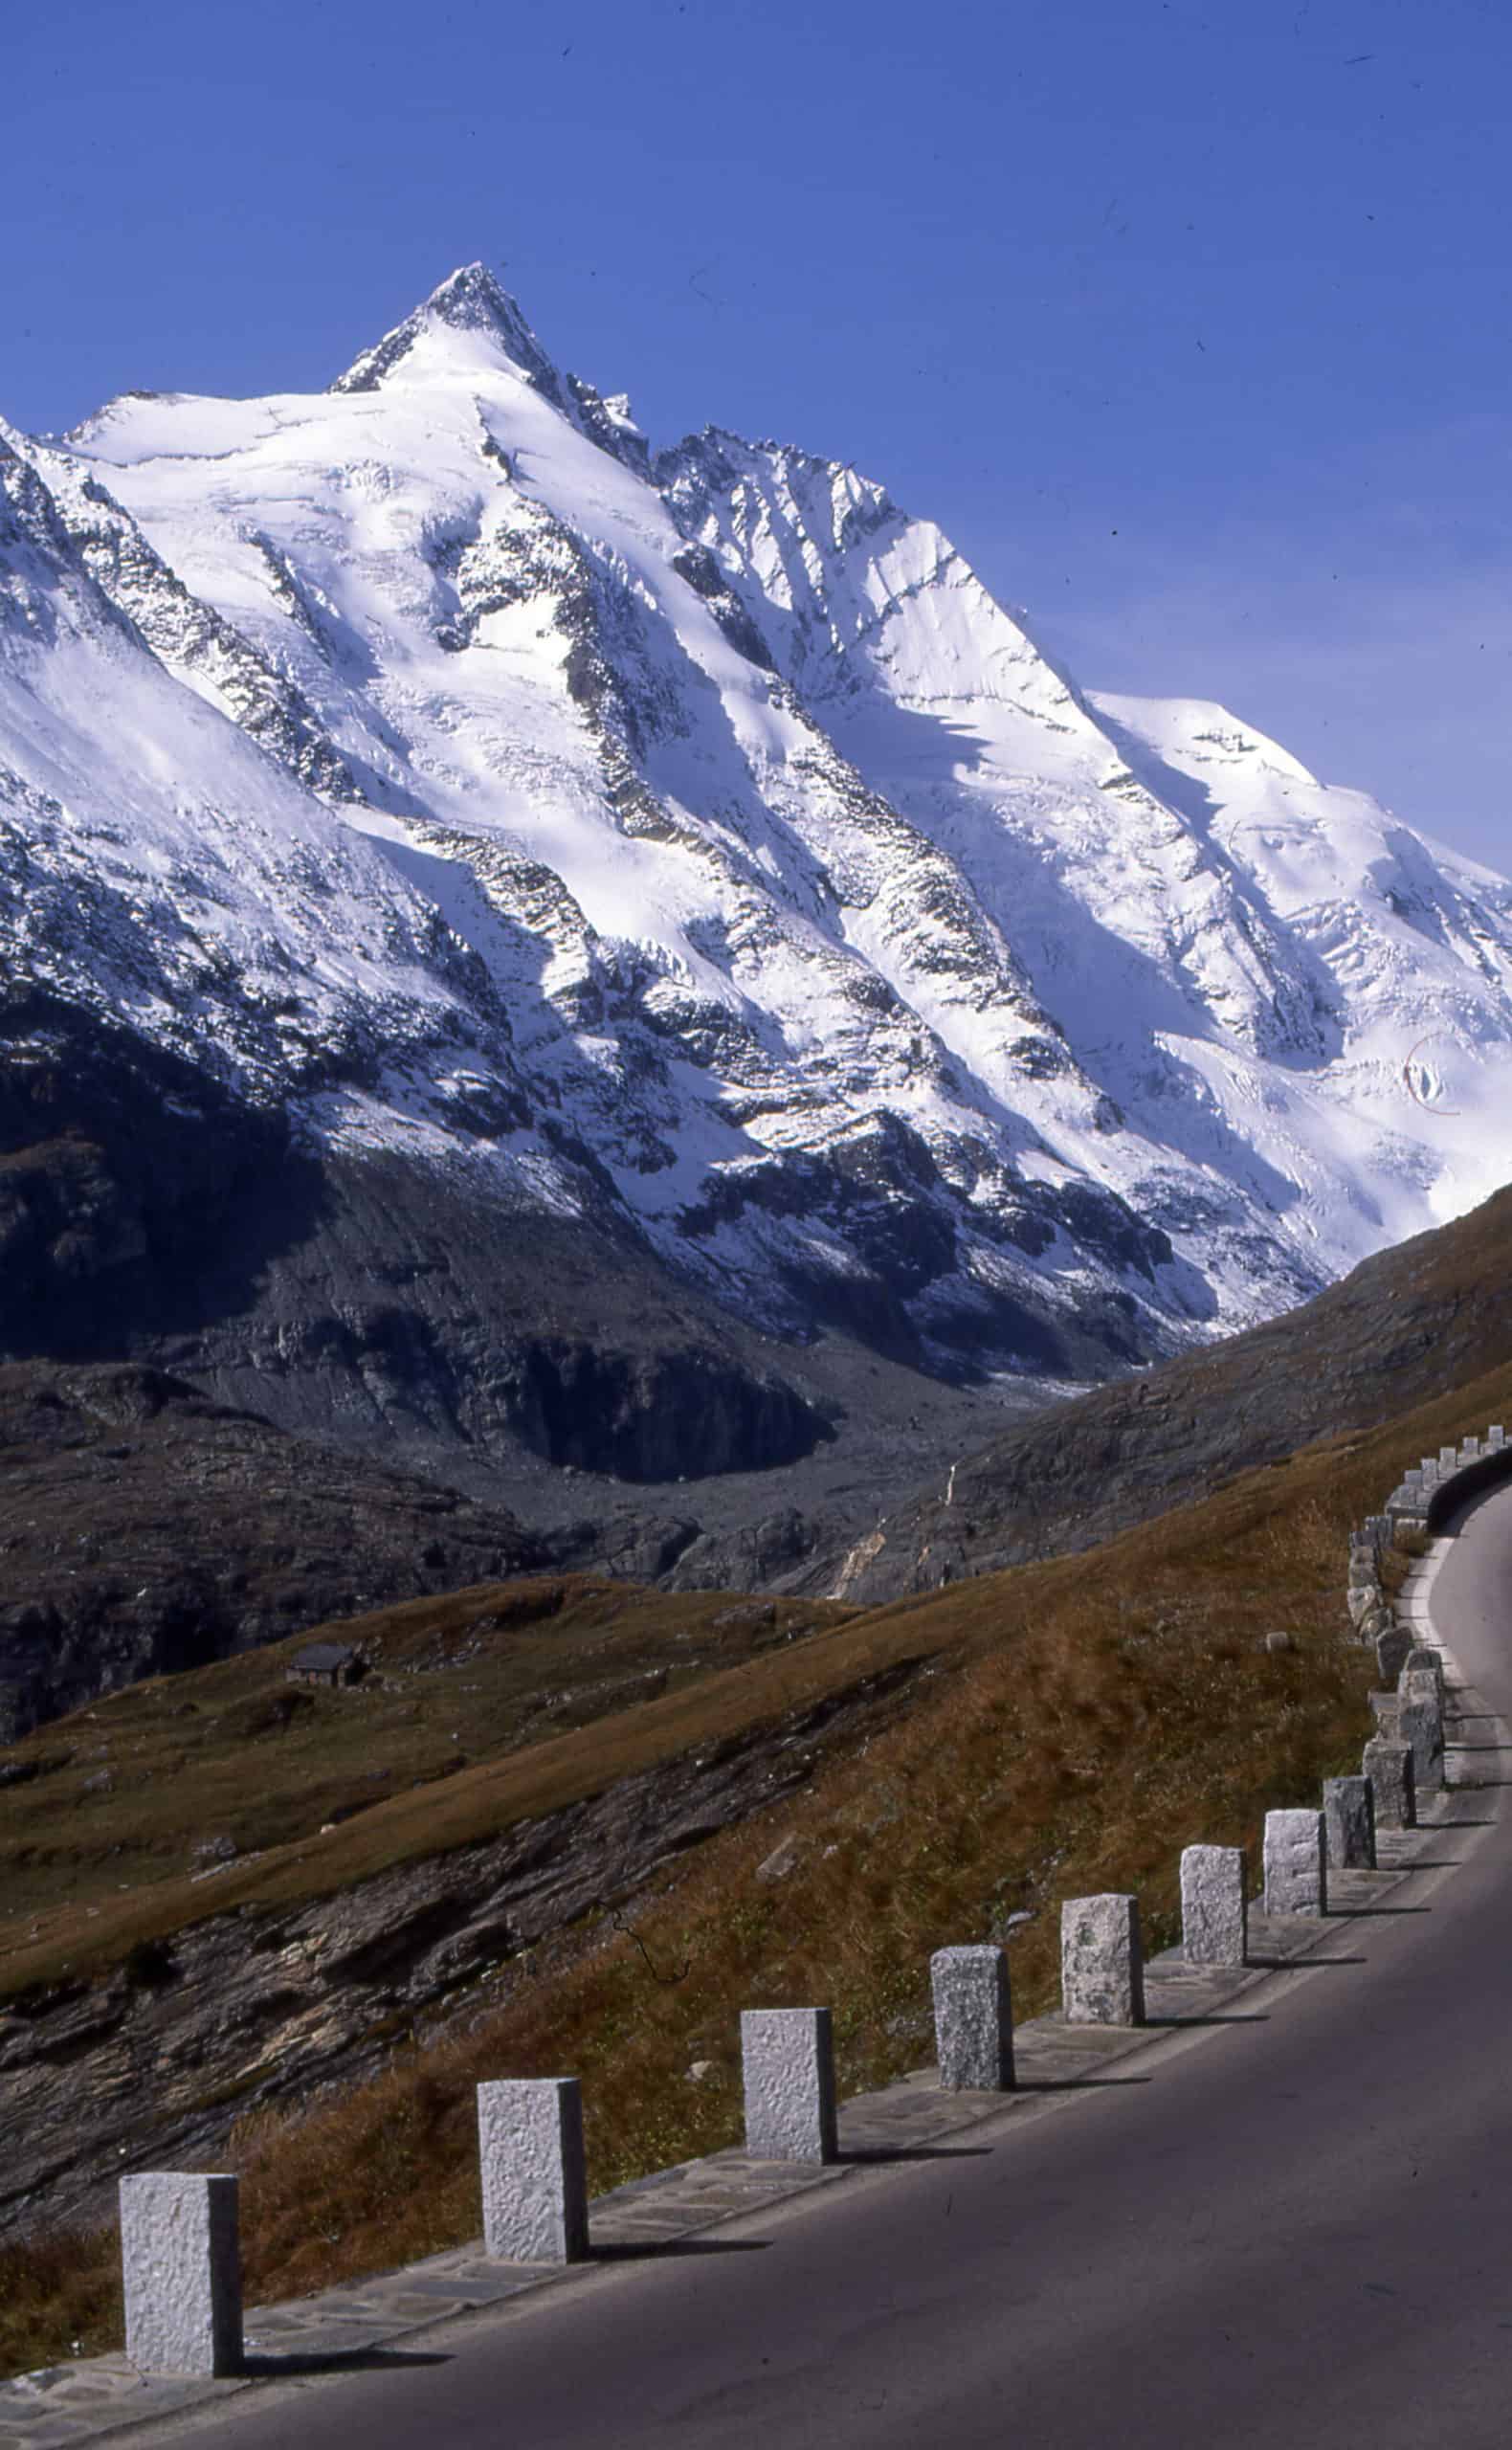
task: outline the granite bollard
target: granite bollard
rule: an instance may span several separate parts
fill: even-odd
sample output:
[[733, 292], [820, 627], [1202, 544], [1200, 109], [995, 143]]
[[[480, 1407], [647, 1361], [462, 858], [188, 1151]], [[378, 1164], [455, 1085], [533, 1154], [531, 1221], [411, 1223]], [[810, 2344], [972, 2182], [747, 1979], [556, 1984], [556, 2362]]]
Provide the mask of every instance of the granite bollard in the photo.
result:
[[1062, 2010], [1067, 2022], [1136, 2025], [1145, 2023], [1144, 1965], [1137, 1898], [1131, 1894], [1106, 1893], [1064, 1902], [1061, 1911]]
[[1362, 1753], [1362, 1774], [1370, 1782], [1376, 1825], [1385, 1828], [1409, 1828], [1416, 1825], [1415, 1793], [1412, 1749], [1382, 1735], [1367, 1743]]
[[1326, 1852], [1323, 1814], [1302, 1808], [1267, 1812], [1264, 1834], [1264, 1911], [1268, 1915], [1324, 1915], [1327, 1910]]
[[1376, 1869], [1376, 1855], [1373, 1790], [1367, 1775], [1330, 1778], [1323, 1783], [1323, 1813], [1329, 1868], [1334, 1869]]
[[1390, 1624], [1376, 1637], [1375, 1647], [1378, 1673], [1384, 1683], [1395, 1684], [1414, 1645], [1413, 1636], [1407, 1628]]
[[588, 2253], [588, 2207], [580, 2088], [576, 2079], [499, 2081], [478, 2084], [477, 2094], [485, 2255], [497, 2261], [561, 2262], [582, 2260]]
[[757, 2158], [829, 2163], [838, 2150], [831, 2011], [825, 2008], [746, 2010], [742, 2012], [742, 2042], [746, 2151]]
[[1440, 1697], [1444, 1695], [1446, 1684], [1445, 1671], [1442, 1654], [1437, 1650], [1425, 1644], [1414, 1642], [1407, 1654], [1398, 1672], [1398, 1683], [1403, 1673], [1427, 1673], [1434, 1679]]
[[951, 1946], [933, 1952], [930, 1964], [940, 2084], [948, 2089], [1008, 2090], [1013, 2087], [1014, 2074], [1010, 1980], [1006, 1952], [1000, 1946]]
[[235, 2175], [151, 2172], [129, 2175], [119, 2182], [126, 2359], [145, 2374], [220, 2377], [240, 2372], [243, 2361], [242, 2300], [238, 2219], [238, 2181]]
[[1180, 1868], [1184, 1955], [1188, 1963], [1234, 1966], [1245, 1963], [1247, 1936], [1247, 1894], [1245, 1859], [1242, 1849], [1212, 1845], [1194, 1845], [1183, 1850]]
[[1396, 1740], [1412, 1748], [1415, 1793], [1419, 1800], [1425, 1793], [1434, 1793], [1444, 1786], [1444, 1717], [1442, 1701], [1436, 1679], [1431, 1672], [1404, 1670], [1399, 1682], [1396, 1720]]

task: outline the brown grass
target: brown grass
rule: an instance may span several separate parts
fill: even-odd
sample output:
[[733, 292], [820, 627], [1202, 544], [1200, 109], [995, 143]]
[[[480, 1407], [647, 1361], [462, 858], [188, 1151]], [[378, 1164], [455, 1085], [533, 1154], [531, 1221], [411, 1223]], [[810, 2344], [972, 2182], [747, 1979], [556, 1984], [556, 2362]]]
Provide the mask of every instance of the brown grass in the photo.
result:
[[[929, 2057], [927, 1955], [943, 1944], [1011, 1933], [1015, 2012], [1023, 2017], [1054, 2003], [1060, 1900], [1105, 1887], [1137, 1889], [1151, 1948], [1176, 1937], [1179, 1848], [1197, 1838], [1256, 1849], [1265, 1809], [1313, 1797], [1320, 1778], [1353, 1767], [1369, 1724], [1370, 1654], [1345, 1637], [1345, 1534], [1381, 1500], [1402, 1459], [1501, 1414], [1512, 1396], [1510, 1370], [1388, 1428], [1309, 1449], [1085, 1555], [1000, 1574], [881, 1611], [696, 1687], [715, 1717], [769, 1701], [772, 1670], [808, 1686], [834, 1647], [937, 1657], [923, 1699], [853, 1757], [829, 1763], [806, 1796], [711, 1839], [641, 1900], [629, 1933], [603, 1920], [503, 1971], [508, 1993], [426, 2048], [406, 2048], [380, 2077], [305, 2116], [253, 2115], [233, 2135], [230, 2161], [243, 2172], [247, 2284], [252, 2300], [291, 2296], [460, 2242], [478, 2232], [472, 2087], [485, 2077], [575, 2073], [584, 2082], [590, 2183], [595, 2191], [739, 2139], [738, 2013], [742, 2005], [827, 2002], [834, 2010], [842, 2094], [877, 2085]], [[0, 2368], [112, 2344], [113, 2233], [0, 2250]], [[780, 1884], [759, 1883], [755, 1867], [789, 1830], [799, 1840], [798, 1867]], [[1268, 1653], [1263, 1635], [1281, 1626], [1293, 1647]], [[696, 2085], [685, 2071], [701, 2058], [715, 2073]]]
[[[725, 1592], [669, 1594], [598, 1577], [522, 1578], [409, 1602], [187, 1673], [146, 1680], [52, 1725], [0, 1756], [39, 1773], [0, 1793], [0, 1998], [62, 1975], [96, 1971], [207, 1914], [248, 1903], [292, 1902], [349, 1885], [394, 1862], [465, 1842], [583, 1792], [587, 1768], [605, 1785], [640, 1760], [683, 1748], [690, 1688], [850, 1621], [856, 1612], [828, 1603], [746, 1598]], [[297, 1652], [323, 1635], [360, 1643], [377, 1672], [360, 1686], [339, 1692], [288, 1684], [285, 1670]], [[225, 1834], [247, 1860], [209, 1882], [192, 1877], [195, 1843]], [[580, 1729], [608, 1721], [601, 1751], [576, 1741]], [[660, 1698], [649, 1712], [633, 1705], [648, 1690]]]

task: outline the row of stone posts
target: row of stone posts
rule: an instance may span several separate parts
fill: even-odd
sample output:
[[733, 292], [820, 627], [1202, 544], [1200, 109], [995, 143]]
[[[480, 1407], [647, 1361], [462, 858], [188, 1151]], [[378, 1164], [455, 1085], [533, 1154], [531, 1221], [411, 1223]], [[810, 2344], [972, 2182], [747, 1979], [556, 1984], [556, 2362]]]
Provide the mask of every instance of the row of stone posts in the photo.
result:
[[1423, 1456], [1418, 1466], [1411, 1468], [1387, 1502], [1387, 1515], [1395, 1529], [1426, 1529], [1434, 1496], [1461, 1473], [1505, 1452], [1507, 1440], [1504, 1425], [1492, 1425], [1484, 1437], [1467, 1437], [1458, 1446], [1445, 1445], [1436, 1456]]
[[[243, 2353], [235, 2176], [148, 2173], [120, 2182], [127, 2357], [147, 2372], [211, 2375], [238, 2371]], [[1412, 1825], [1418, 1786], [1442, 1783], [1442, 1667], [1434, 1653], [1404, 1663], [1395, 1707], [1398, 1740], [1380, 1735], [1365, 1748], [1363, 1774], [1325, 1781], [1323, 1810], [1278, 1810], [1265, 1815], [1262, 1908], [1267, 1915], [1325, 1915], [1329, 1870], [1374, 1867], [1376, 1827]], [[485, 2254], [496, 2260], [546, 2263], [578, 2261], [589, 2251], [581, 2092], [576, 2079], [486, 2082], [476, 2093]], [[826, 2164], [838, 2154], [832, 2017], [828, 2008], [749, 2009], [741, 2017], [745, 2150], [761, 2159]], [[939, 2082], [944, 2088], [1010, 2091], [1015, 2080], [1008, 1954], [1000, 1945], [945, 1947], [930, 1958]], [[1145, 2021], [1144, 1957], [1137, 1898], [1113, 1892], [1065, 1901], [1061, 1920], [1062, 2011], [1068, 2023], [1138, 2027]], [[1186, 1848], [1180, 1865], [1183, 1954], [1192, 1965], [1240, 1967], [1246, 1960], [1249, 1905], [1243, 1849], [1205, 1844]]]
[[[145, 2372], [214, 2377], [242, 2370], [243, 2337], [236, 2177], [151, 2172], [122, 2179], [120, 2188], [127, 2358]], [[581, 2261], [589, 2255], [589, 2208], [580, 2084], [576, 2079], [492, 2081], [476, 2088], [484, 2253], [493, 2260], [552, 2264]], [[839, 2153], [832, 2018], [828, 2007], [746, 2010], [741, 2019], [746, 2151], [758, 2159], [830, 2164]], [[1014, 2079], [1012, 2006], [1006, 1952], [998, 1945], [942, 1949], [930, 1960], [941, 2084], [950, 2089], [1012, 2090]]]
[[[1266, 1916], [1326, 1915], [1329, 1872], [1377, 1867], [1376, 1830], [1415, 1827], [1418, 1797], [1444, 1785], [1444, 1667], [1437, 1651], [1410, 1643], [1400, 1662], [1395, 1694], [1378, 1700], [1378, 1733], [1364, 1748], [1360, 1773], [1324, 1781], [1322, 1810], [1289, 1809], [1268, 1812], [1264, 1828], [1262, 1906]], [[1143, 1964], [1137, 1901], [1132, 1895], [1115, 1894], [1069, 1901], [1062, 1908], [1062, 2001], [1067, 2021], [1120, 2024], [1143, 2022]], [[1245, 1854], [1237, 1848], [1198, 1844], [1185, 1849], [1181, 1860], [1182, 1948], [1185, 1960], [1197, 1965], [1238, 1966], [1245, 1962], [1249, 1928]]]
[[[1322, 1808], [1268, 1812], [1263, 1845], [1263, 1910], [1267, 1916], [1326, 1915], [1329, 1871], [1375, 1867], [1377, 1829], [1414, 1826], [1417, 1797], [1444, 1784], [1444, 1680], [1441, 1657], [1388, 1622], [1375, 1634], [1384, 1674], [1395, 1676], [1395, 1693], [1377, 1698], [1378, 1735], [1364, 1749], [1361, 1774], [1325, 1781]], [[145, 2372], [211, 2376], [240, 2370], [243, 2349], [235, 2177], [148, 2172], [120, 2182], [127, 2357]], [[499, 2260], [559, 2264], [583, 2259], [589, 2249], [581, 2095], [576, 2079], [500, 2081], [478, 2085], [477, 2106], [485, 2254]], [[741, 2029], [746, 2151], [762, 2159], [826, 2164], [837, 2156], [836, 2094], [830, 2010], [821, 2007], [744, 2011]], [[945, 1947], [930, 1958], [939, 2081], [945, 2088], [1011, 2091], [1015, 2080], [1008, 1956], [999, 1945]], [[1069, 2023], [1138, 2027], [1145, 2020], [1143, 1949], [1137, 1898], [1115, 1892], [1066, 1901], [1061, 1919], [1062, 2013]], [[1244, 1852], [1235, 1846], [1190, 1845], [1180, 1859], [1183, 1956], [1196, 1966], [1239, 1967], [1246, 1962], [1249, 1910]], [[1408, 1475], [1388, 1514], [1367, 1523], [1351, 1552], [1351, 1609], [1368, 1638], [1382, 1594], [1378, 1556], [1393, 1526], [1454, 1470], [1504, 1443], [1494, 1428], [1485, 1451], [1476, 1439]]]
[[[127, 2356], [145, 2372], [189, 2375], [233, 2373], [243, 2361], [236, 2177], [152, 2172], [121, 2180]], [[476, 2092], [485, 2254], [495, 2260], [542, 2263], [572, 2262], [589, 2254], [589, 2216], [581, 2094], [577, 2079], [485, 2082]], [[745, 2149], [766, 2160], [827, 2164], [838, 2155], [832, 2012], [821, 2007], [745, 2010], [741, 2020]], [[1016, 2081], [1008, 1954], [998, 1944], [943, 1948], [929, 1961], [940, 2083], [944, 2088], [1009, 2092]], [[1328, 1781], [1323, 1812], [1273, 1811], [1265, 1826], [1265, 1911], [1278, 1914], [1326, 1912], [1326, 1866], [1374, 1862], [1372, 1777]], [[1144, 1962], [1137, 1898], [1118, 1892], [1066, 1901], [1061, 1921], [1063, 2014], [1073, 2023], [1137, 2027], [1145, 2022]], [[1240, 1966], [1245, 1962], [1248, 1914], [1244, 1852], [1239, 1848], [1200, 1845], [1187, 1848], [1180, 1862], [1184, 1954], [1196, 1965]], [[1368, 1748], [1388, 1771], [1380, 1792], [1393, 1815], [1412, 1794], [1412, 1752], [1378, 1741]]]

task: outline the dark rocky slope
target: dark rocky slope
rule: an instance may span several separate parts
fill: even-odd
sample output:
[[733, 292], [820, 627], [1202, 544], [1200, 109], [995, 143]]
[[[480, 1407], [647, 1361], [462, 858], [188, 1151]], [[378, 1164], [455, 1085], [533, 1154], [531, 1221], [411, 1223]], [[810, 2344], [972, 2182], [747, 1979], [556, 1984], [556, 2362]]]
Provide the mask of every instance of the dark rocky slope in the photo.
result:
[[1380, 1255], [1298, 1310], [1192, 1357], [1180, 1358], [1047, 1412], [959, 1460], [935, 1486], [898, 1508], [844, 1555], [818, 1559], [789, 1584], [869, 1604], [1033, 1559], [1086, 1548], [1319, 1437], [1371, 1427], [1512, 1359], [1512, 1188], [1456, 1222]]
[[[314, 1150], [281, 1113], [234, 1097], [202, 1067], [33, 986], [0, 991], [0, 1362], [83, 1367], [122, 1364], [173, 1377], [323, 1451], [298, 1468], [269, 1459], [269, 1508], [255, 1500], [234, 1523], [203, 1519], [196, 1470], [157, 1490], [144, 1519], [161, 1526], [150, 1553], [134, 1536], [135, 1512], [110, 1526], [125, 1600], [83, 1612], [49, 1522], [10, 1552], [0, 1590], [0, 1630], [20, 1612], [71, 1664], [52, 1680], [0, 1659], [0, 1679], [29, 1686], [22, 1721], [186, 1654], [140, 1633], [141, 1621], [180, 1622], [184, 1579], [176, 1560], [229, 1538], [254, 1578], [284, 1570], [256, 1548], [284, 1484], [329, 1482], [332, 1508], [381, 1483], [383, 1466], [419, 1473], [544, 1534], [530, 1557], [652, 1580], [680, 1568], [683, 1587], [771, 1585], [870, 1525], [878, 1503], [907, 1492], [929, 1459], [982, 1438], [1002, 1415], [1003, 1393], [930, 1375], [883, 1321], [873, 1343], [832, 1328], [806, 1344], [766, 1338], [670, 1275], [608, 1198], [592, 1221], [505, 1206], [496, 1182], [396, 1157]], [[196, 1610], [196, 1658], [219, 1655], [243, 1617]], [[310, 1615], [340, 1613], [345, 1581], [309, 1586]], [[177, 1405], [175, 1435], [191, 1445], [213, 1413]], [[54, 1424], [38, 1412], [7, 1464], [12, 1473], [33, 1432], [51, 1453]], [[282, 1610], [242, 1612], [280, 1632], [301, 1619]], [[356, 1574], [372, 1598], [417, 1586]], [[1089, 1341], [1071, 1365], [1085, 1372], [1107, 1361]], [[1011, 1400], [1042, 1404], [1047, 1392], [1029, 1381]], [[464, 1559], [461, 1581], [491, 1570]]]
[[539, 1564], [543, 1548], [506, 1509], [486, 1507], [406, 1475], [293, 1438], [259, 1418], [217, 1405], [179, 1380], [138, 1365], [59, 1367], [33, 1363], [0, 1366], [0, 1743], [68, 1708], [144, 1676], [200, 1664], [326, 1618], [345, 1616], [390, 1599], [495, 1579]]
[[143, 1360], [188, 1376], [218, 1399], [253, 1409], [283, 1427], [475, 1483], [536, 1459], [645, 1482], [762, 1468], [801, 1458], [828, 1434], [824, 1411], [775, 1364], [763, 1339], [681, 1285], [625, 1230], [503, 1206], [495, 1187], [455, 1169], [309, 1149], [282, 1117], [233, 1098], [202, 1068], [38, 991], [17, 991], [0, 1005], [0, 1359]]

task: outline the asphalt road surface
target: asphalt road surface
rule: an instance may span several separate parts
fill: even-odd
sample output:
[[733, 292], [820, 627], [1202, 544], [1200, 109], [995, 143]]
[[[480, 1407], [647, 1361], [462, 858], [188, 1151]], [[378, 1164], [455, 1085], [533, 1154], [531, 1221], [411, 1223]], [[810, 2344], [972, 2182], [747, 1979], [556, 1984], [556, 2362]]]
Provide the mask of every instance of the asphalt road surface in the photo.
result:
[[[840, 2188], [734, 2221], [681, 2254], [613, 2266], [425, 2337], [377, 2370], [250, 2392], [164, 2438], [242, 2450], [637, 2450], [649, 2444], [723, 2450], [1507, 2450], [1512, 2441], [1512, 1816], [1501, 1809], [1512, 1758], [1486, 1721], [1461, 1771], [1488, 1782], [1434, 1861], [1372, 1916], [1342, 1925], [1323, 1962], [1270, 1978], [1224, 2031], [1162, 2038], [1100, 2087], [1013, 2132], [1011, 2113], [932, 2159], [858, 2172]], [[1435, 1622], [1488, 1707], [1512, 1722], [1512, 1489], [1469, 1514], [1433, 1595]]]

